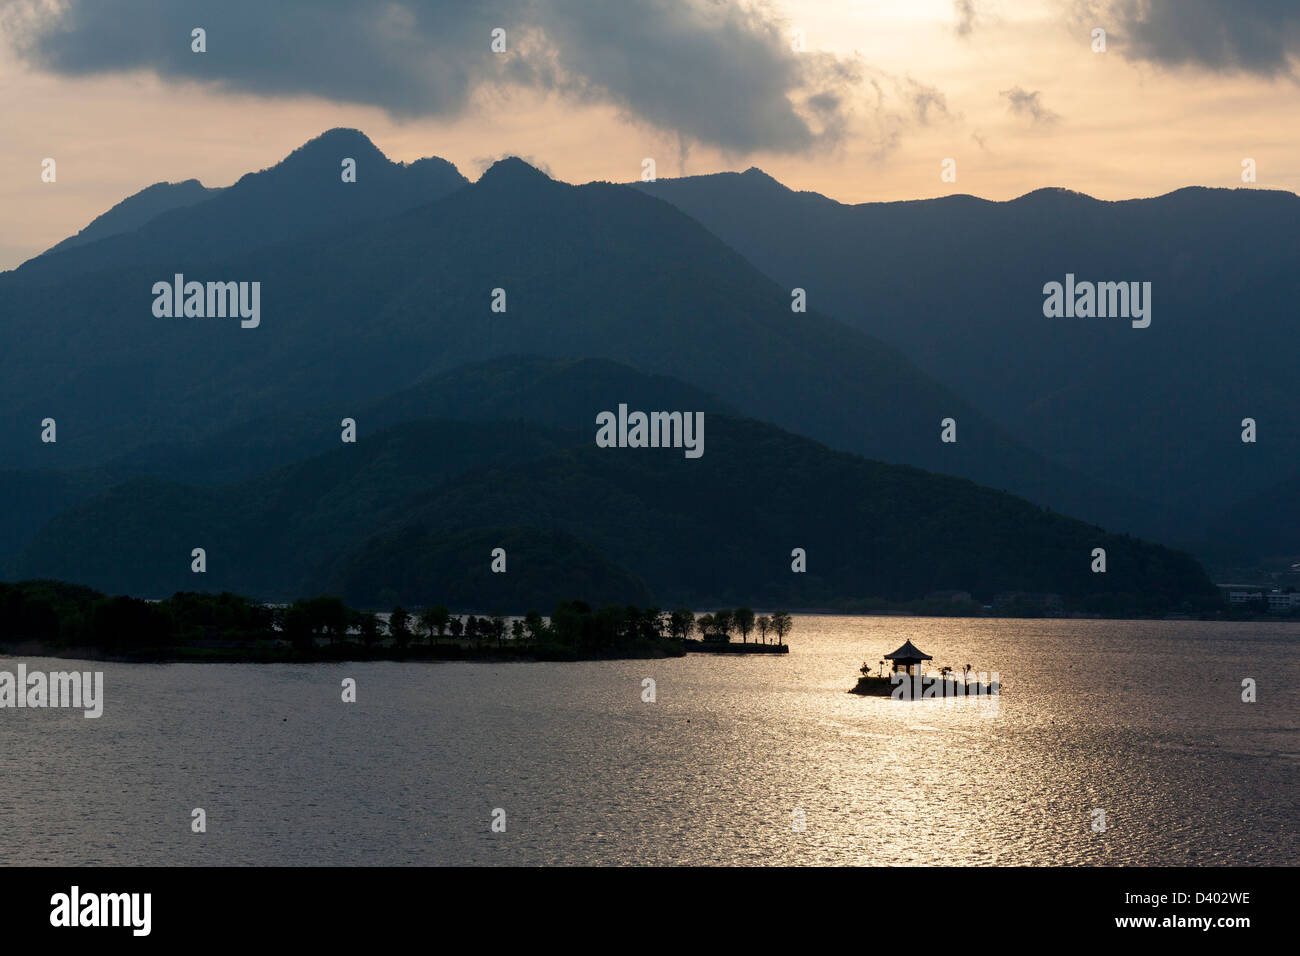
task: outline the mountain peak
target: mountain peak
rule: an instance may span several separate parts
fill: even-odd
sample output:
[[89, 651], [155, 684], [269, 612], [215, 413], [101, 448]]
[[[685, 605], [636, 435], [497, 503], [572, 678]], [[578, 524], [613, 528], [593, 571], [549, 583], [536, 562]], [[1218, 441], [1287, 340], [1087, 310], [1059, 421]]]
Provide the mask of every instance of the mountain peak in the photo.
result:
[[387, 158], [361, 130], [340, 127], [328, 130], [300, 146], [278, 165], [293, 164], [302, 159], [310, 159], [327, 154], [331, 157], [371, 158], [378, 157], [388, 162]]
[[763, 170], [755, 166], [751, 166], [739, 175], [741, 180], [747, 187], [766, 191], [770, 193], [787, 193], [794, 192], [790, 188]]
[[377, 150], [378, 149], [364, 133], [358, 129], [342, 127], [337, 127], [326, 131], [304, 144], [299, 150], [318, 149], [316, 148], [354, 147]]
[[1043, 187], [1017, 197], [1011, 202], [1040, 202], [1050, 200], [1080, 201], [1097, 202], [1095, 198], [1083, 193], [1061, 187]]
[[277, 163], [260, 171], [247, 173], [239, 179], [235, 186], [247, 186], [252, 183], [260, 184], [260, 189], [305, 175], [310, 178], [310, 171], [326, 167], [337, 169], [342, 158], [350, 158], [367, 165], [396, 166], [359, 129], [335, 128], [326, 131], [303, 144]]
[[509, 156], [496, 161], [483, 173], [478, 181], [479, 185], [503, 185], [546, 183], [554, 182], [549, 176], [517, 156]]

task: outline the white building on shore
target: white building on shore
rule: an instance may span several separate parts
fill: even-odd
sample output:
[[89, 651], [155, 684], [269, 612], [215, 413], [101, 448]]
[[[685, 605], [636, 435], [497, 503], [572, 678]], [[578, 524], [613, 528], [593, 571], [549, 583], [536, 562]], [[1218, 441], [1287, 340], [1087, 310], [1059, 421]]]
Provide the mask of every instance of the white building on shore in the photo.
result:
[[1300, 592], [1291, 592], [1273, 591], [1266, 594], [1268, 612], [1273, 613], [1289, 613], [1300, 608]]

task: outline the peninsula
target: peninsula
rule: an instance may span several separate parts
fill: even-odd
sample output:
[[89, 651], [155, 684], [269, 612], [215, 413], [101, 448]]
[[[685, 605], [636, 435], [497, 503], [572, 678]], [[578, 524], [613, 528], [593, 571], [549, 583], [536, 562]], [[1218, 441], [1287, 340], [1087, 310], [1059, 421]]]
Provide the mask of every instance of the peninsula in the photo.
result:
[[289, 605], [268, 605], [234, 593], [179, 592], [162, 601], [106, 595], [89, 587], [48, 580], [0, 583], [0, 653], [124, 661], [295, 662], [354, 660], [581, 660], [681, 656], [688, 652], [785, 653], [793, 619], [786, 612], [758, 615], [748, 608], [724, 609], [701, 615], [686, 607], [667, 612], [652, 607], [610, 605], [594, 609], [582, 600], [561, 601], [547, 618], [535, 609], [522, 616], [457, 614], [440, 605], [411, 610], [399, 606], [386, 613], [356, 610], [331, 595], [298, 600]]

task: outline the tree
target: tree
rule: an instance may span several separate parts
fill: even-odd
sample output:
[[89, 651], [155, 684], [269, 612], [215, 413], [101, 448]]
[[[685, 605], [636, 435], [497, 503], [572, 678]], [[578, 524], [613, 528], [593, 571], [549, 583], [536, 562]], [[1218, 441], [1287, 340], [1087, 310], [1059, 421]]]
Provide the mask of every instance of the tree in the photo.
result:
[[440, 640], [445, 633], [451, 617], [449, 610], [445, 606], [437, 605], [431, 610], [433, 625]]
[[712, 640], [715, 620], [713, 615], [707, 613], [700, 616], [696, 622], [696, 625], [703, 640]]
[[436, 628], [433, 618], [433, 613], [432, 608], [426, 607], [418, 613], [418, 621], [419, 627], [425, 631], [431, 646]]
[[336, 638], [344, 641], [347, 635], [351, 617], [350, 609], [340, 598], [329, 596], [320, 598], [325, 631], [326, 629], [332, 646]]
[[515, 619], [511, 624], [511, 628], [512, 640], [517, 647], [522, 643], [525, 636], [525, 625], [523, 620]]
[[450, 616], [449, 612], [443, 605], [423, 608], [419, 616], [420, 626], [424, 628], [432, 645], [435, 634], [440, 638], [445, 632]]
[[732, 609], [722, 609], [715, 612], [713, 616], [713, 628], [717, 639], [730, 642], [731, 633], [735, 625]]
[[340, 598], [329, 596], [321, 596], [302, 602], [309, 629], [313, 634], [321, 634], [328, 637], [332, 646], [335, 639], [346, 635], [350, 615], [349, 610]]
[[546, 625], [543, 617], [537, 610], [529, 610], [525, 617], [525, 623], [530, 641], [535, 645], [541, 641], [546, 635]]
[[313, 644], [313, 639], [311, 630], [310, 617], [307, 611], [307, 602], [299, 598], [285, 611], [283, 618], [283, 633], [296, 650], [306, 650], [311, 648]]
[[626, 609], [626, 632], [625, 637], [634, 641], [654, 641], [662, 638], [664, 629], [662, 611], [656, 607], [641, 608], [629, 605]]
[[411, 635], [409, 628], [410, 616], [406, 610], [399, 605], [391, 612], [389, 620], [389, 628], [396, 644], [400, 648], [405, 648], [410, 641]]
[[549, 632], [553, 640], [560, 645], [569, 648], [579, 648], [586, 644], [593, 629], [591, 608], [586, 602], [575, 600], [566, 600], [558, 603], [551, 614]]
[[506, 622], [504, 617], [500, 612], [492, 614], [489, 624], [490, 634], [495, 637], [499, 648], [502, 647], [504, 636], [506, 632]]
[[753, 610], [747, 607], [740, 607], [734, 612], [733, 621], [736, 628], [740, 633], [742, 637], [742, 643], [747, 643], [748, 634], [754, 629], [755, 617]]
[[380, 621], [374, 613], [359, 613], [357, 620], [358, 629], [362, 641], [366, 647], [371, 647], [378, 641], [380, 634]]
[[772, 614], [772, 626], [778, 637], [778, 644], [783, 644], [785, 638], [790, 632], [792, 628], [792, 620], [790, 615], [783, 611], [777, 611]]
[[767, 644], [767, 635], [771, 629], [772, 623], [771, 618], [766, 615], [761, 615], [757, 618], [756, 622], [763, 644]]
[[628, 609], [625, 605], [608, 605], [598, 609], [592, 616], [591, 627], [588, 637], [592, 645], [603, 650], [615, 646], [627, 635], [629, 618]]
[[669, 630], [670, 636], [681, 639], [688, 639], [696, 629], [696, 621], [694, 613], [691, 609], [683, 607], [672, 611], [669, 620]]
[[[126, 596], [113, 596], [96, 601], [92, 608], [91, 625], [95, 641], [101, 646], [117, 648], [138, 647], [160, 647], [168, 645], [170, 622], [165, 612], [147, 601]], [[19, 693], [25, 693], [26, 689], [19, 689]]]

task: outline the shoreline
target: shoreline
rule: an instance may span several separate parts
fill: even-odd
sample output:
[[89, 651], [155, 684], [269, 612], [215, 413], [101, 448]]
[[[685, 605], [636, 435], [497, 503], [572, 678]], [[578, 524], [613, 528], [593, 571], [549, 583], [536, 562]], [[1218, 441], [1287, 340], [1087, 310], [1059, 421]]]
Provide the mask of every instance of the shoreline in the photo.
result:
[[[397, 662], [578, 662], [612, 660], [649, 660], [684, 657], [695, 653], [714, 656], [789, 655], [790, 644], [701, 641], [697, 639], [666, 638], [593, 652], [582, 652], [565, 646], [471, 646], [446, 643], [399, 648], [391, 645], [367, 646], [351, 641], [321, 645], [305, 651], [278, 637], [238, 643], [175, 645], [117, 651], [91, 645], [54, 645], [32, 640], [0, 641], [0, 658], [43, 658], [110, 663], [168, 664], [177, 663], [270, 664], [302, 664], [388, 661]], [[1202, 620], [1197, 623], [1244, 624], [1294, 624], [1292, 618], [1270, 615], [1250, 619]], [[870, 696], [876, 691], [854, 687], [847, 692]], [[1153, 620], [1148, 618], [1104, 619], [1108, 621], [1141, 622]], [[874, 617], [879, 615], [832, 615]], [[1049, 620], [1074, 620], [1070, 618], [1054, 618]]]
[[304, 651], [287, 645], [251, 647], [170, 646], [123, 653], [90, 646], [53, 647], [36, 642], [0, 643], [0, 657], [17, 658], [37, 657], [110, 663], [164, 664], [181, 663], [266, 664], [305, 664], [389, 661], [398, 662], [574, 662], [610, 660], [646, 660], [685, 656], [686, 650], [665, 642], [615, 649], [602, 653], [576, 654], [565, 648], [467, 647], [449, 644], [415, 648], [367, 647], [350, 643]]

